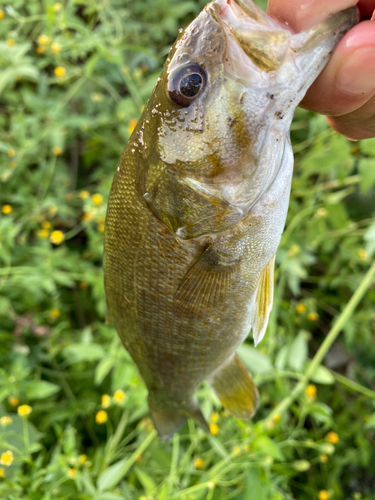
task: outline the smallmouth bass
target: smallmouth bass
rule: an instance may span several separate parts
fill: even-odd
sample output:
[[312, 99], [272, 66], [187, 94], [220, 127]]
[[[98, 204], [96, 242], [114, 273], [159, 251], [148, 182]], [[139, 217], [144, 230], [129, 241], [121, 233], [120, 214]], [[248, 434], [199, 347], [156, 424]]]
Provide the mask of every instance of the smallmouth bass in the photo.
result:
[[252, 329], [255, 345], [264, 337], [272, 305], [274, 260], [284, 226], [288, 207], [293, 165], [289, 131], [295, 108], [327, 62], [330, 54], [342, 36], [356, 21], [356, 9], [350, 9], [334, 15], [312, 29], [297, 34], [270, 18], [250, 0], [215, 0], [181, 33], [171, 51], [151, 97], [119, 161], [111, 190], [106, 221], [105, 248], [105, 285], [109, 318], [138, 367], [149, 391], [148, 400], [152, 419], [161, 438], [168, 439], [190, 416], [208, 428], [193, 394], [203, 380], [208, 380], [224, 406], [237, 418], [250, 419], [257, 408], [258, 393], [250, 374], [236, 355], [236, 350]]

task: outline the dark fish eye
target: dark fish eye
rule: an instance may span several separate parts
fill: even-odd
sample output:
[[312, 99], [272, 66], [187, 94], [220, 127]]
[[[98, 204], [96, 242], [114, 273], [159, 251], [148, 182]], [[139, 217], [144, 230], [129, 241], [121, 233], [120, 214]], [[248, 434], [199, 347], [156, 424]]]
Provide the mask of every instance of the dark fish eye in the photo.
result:
[[177, 69], [171, 73], [168, 82], [168, 93], [171, 100], [180, 106], [185, 107], [189, 106], [202, 91], [204, 88], [207, 80], [205, 72], [197, 63]]

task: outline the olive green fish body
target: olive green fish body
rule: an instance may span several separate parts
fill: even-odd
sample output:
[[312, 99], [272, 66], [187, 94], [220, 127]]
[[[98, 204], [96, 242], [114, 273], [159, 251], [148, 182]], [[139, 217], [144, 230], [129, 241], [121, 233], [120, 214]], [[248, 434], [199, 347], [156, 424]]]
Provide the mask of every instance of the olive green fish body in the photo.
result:
[[148, 389], [151, 415], [161, 437], [166, 438], [174, 433], [189, 415], [206, 426], [193, 395], [202, 380], [209, 380], [225, 407], [239, 418], [250, 418], [256, 409], [257, 392], [250, 375], [234, 353], [252, 329], [256, 343], [263, 338], [272, 306], [274, 258], [286, 220], [293, 165], [289, 129], [295, 107], [324, 65], [330, 52], [340, 37], [356, 20], [352, 10], [339, 14], [307, 32], [294, 34], [280, 26], [249, 1], [216, 0], [210, 4], [180, 36], [171, 52], [153, 93], [119, 161], [110, 196], [106, 224], [105, 247], [105, 283], [109, 318], [138, 367]]

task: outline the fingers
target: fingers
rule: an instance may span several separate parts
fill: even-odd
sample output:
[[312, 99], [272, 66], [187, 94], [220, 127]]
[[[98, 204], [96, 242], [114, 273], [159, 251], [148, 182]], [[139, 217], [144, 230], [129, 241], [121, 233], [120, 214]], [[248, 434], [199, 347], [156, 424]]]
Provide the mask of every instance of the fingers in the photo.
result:
[[327, 117], [327, 121], [332, 128], [346, 137], [351, 140], [357, 140], [371, 138], [375, 136], [375, 99], [374, 97], [364, 105], [364, 106], [349, 114], [335, 117]]
[[364, 21], [352, 29], [340, 42], [327, 66], [309, 90], [302, 103], [302, 107], [321, 113], [331, 115], [339, 115], [352, 112], [365, 104], [375, 93], [375, 22], [369, 21]]
[[[267, 13], [272, 17], [282, 22], [286, 22], [297, 32], [307, 29], [317, 24], [325, 19], [330, 15], [345, 9], [356, 5], [358, 0], [275, 0], [269, 0], [268, 4]], [[368, 3], [369, 0], [363, 0]]]

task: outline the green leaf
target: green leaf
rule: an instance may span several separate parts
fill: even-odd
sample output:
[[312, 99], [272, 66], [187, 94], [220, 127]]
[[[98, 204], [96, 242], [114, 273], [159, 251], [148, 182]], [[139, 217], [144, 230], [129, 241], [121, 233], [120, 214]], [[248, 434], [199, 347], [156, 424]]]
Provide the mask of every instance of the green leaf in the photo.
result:
[[260, 435], [253, 442], [253, 448], [258, 451], [262, 452], [262, 454], [266, 456], [270, 456], [275, 459], [280, 461], [284, 460], [284, 456], [281, 450], [277, 444], [268, 437]]
[[304, 332], [305, 331], [301, 331], [294, 340], [289, 350], [288, 363], [291, 368], [296, 371], [301, 372], [307, 358], [308, 350], [307, 339], [308, 333]]
[[61, 390], [60, 386], [49, 382], [40, 380], [41, 381], [32, 381], [26, 382], [25, 387], [25, 391], [29, 399], [43, 399], [48, 397], [56, 393]]
[[246, 344], [242, 344], [237, 350], [237, 353], [247, 368], [254, 374], [267, 372], [273, 369], [272, 363], [270, 359], [266, 355], [262, 353], [257, 349]]
[[365, 428], [367, 429], [371, 429], [375, 428], [375, 413], [373, 414], [372, 414], [367, 422], [366, 421]]
[[113, 487], [121, 480], [124, 474], [122, 474], [124, 467], [128, 462], [128, 458], [125, 458], [116, 463], [109, 467], [103, 472], [99, 476], [97, 484], [99, 491], [104, 491]]
[[321, 365], [320, 365], [312, 376], [311, 380], [316, 383], [329, 385], [334, 383], [335, 379], [332, 373], [325, 367]]
[[360, 175], [360, 189], [362, 193], [366, 193], [368, 191], [374, 186], [375, 182], [375, 170], [374, 159], [367, 159], [363, 158], [360, 162], [358, 167]]
[[76, 363], [82, 361], [96, 361], [103, 358], [107, 354], [101, 345], [96, 344], [78, 343], [72, 343], [63, 350], [63, 355], [71, 364]]
[[138, 479], [144, 488], [147, 495], [151, 495], [156, 491], [157, 487], [157, 485], [150, 475], [149, 475], [143, 470], [139, 467], [135, 465], [134, 470], [134, 471]]
[[100, 385], [111, 370], [116, 364], [116, 360], [112, 358], [103, 358], [97, 366], [95, 370], [95, 383], [96, 385]]

